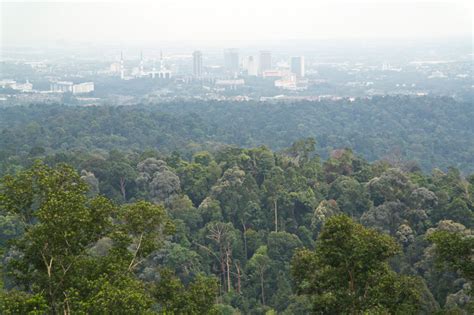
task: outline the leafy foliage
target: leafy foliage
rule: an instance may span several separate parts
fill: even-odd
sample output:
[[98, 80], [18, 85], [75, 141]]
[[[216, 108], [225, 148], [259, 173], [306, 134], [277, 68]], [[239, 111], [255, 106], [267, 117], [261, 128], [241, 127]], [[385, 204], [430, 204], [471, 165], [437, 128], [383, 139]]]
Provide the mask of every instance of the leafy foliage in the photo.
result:
[[250, 147], [264, 144], [276, 150], [283, 150], [302, 138], [315, 138], [319, 149], [327, 158], [329, 152], [335, 148], [350, 148], [370, 161], [386, 158], [397, 163], [403, 160], [414, 160], [426, 170], [436, 167], [445, 168], [455, 166], [467, 172], [473, 172], [474, 113], [471, 102], [461, 102], [450, 98], [434, 97], [384, 96], [367, 99], [333, 101], [262, 104], [254, 102], [239, 103], [213, 102], [202, 101], [118, 107], [75, 107], [54, 105], [20, 106], [0, 109], [0, 160], [16, 158], [24, 159], [42, 156], [42, 152], [51, 153], [66, 150], [84, 151], [105, 150], [144, 150], [155, 148], [168, 152], [175, 150], [186, 152], [212, 148], [217, 144], [231, 144], [239, 146]]
[[388, 260], [400, 251], [395, 241], [388, 236], [380, 234], [373, 230], [367, 229], [356, 223], [346, 216], [334, 216], [326, 222], [317, 242], [315, 251], [301, 250], [295, 255], [292, 265], [292, 272], [299, 292], [311, 295], [314, 313], [335, 314], [347, 313], [358, 314], [375, 310], [391, 313], [416, 313], [421, 301], [419, 294], [416, 289], [416, 280], [405, 276], [398, 276], [388, 267]]
[[474, 184], [472, 175], [465, 177], [458, 169], [434, 170], [429, 174], [412, 165], [385, 161], [370, 163], [348, 149], [332, 150], [328, 159], [322, 161], [315, 151], [317, 145], [314, 138], [300, 140], [279, 153], [263, 146], [252, 148], [221, 147], [209, 152], [194, 146], [195, 153], [144, 151], [117, 151], [58, 152], [42, 157], [43, 162], [12, 158], [0, 165], [9, 173], [0, 180], [0, 242], [3, 255], [3, 286], [2, 299], [5, 312], [41, 312], [139, 314], [159, 313], [192, 314], [254, 314], [277, 313], [286, 314], [333, 313], [402, 314], [448, 312], [468, 313], [472, 304], [472, 270], [471, 266]]

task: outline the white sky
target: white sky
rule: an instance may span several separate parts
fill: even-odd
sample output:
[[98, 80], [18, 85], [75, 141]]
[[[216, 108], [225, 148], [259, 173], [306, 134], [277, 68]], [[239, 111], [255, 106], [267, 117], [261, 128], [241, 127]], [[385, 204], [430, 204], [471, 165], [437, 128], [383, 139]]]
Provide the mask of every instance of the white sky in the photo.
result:
[[333, 1], [309, 0], [167, 0], [143, 1], [71, 1], [67, 2], [51, 1], [44, 2], [34, 1], [7, 2], [0, 0], [1, 20], [1, 44], [63, 40], [120, 42], [132, 40], [137, 41], [178, 41], [182, 40], [205, 41], [232, 40], [328, 39], [379, 38], [383, 39], [400, 38], [431, 38], [455, 36], [468, 36], [472, 38], [472, 18], [473, 6], [471, 1], [459, 0], [427, 1], [421, 0]]

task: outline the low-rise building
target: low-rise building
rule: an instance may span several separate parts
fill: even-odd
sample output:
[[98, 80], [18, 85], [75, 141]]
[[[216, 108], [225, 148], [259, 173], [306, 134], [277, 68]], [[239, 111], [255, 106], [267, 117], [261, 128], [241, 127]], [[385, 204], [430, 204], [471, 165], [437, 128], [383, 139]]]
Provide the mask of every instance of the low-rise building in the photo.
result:
[[33, 86], [28, 80], [24, 83], [19, 83], [17, 82], [11, 86], [12, 89], [24, 92], [30, 92], [33, 90]]
[[57, 81], [51, 83], [50, 88], [51, 92], [56, 93], [66, 93], [81, 94], [90, 93], [90, 92], [94, 91], [94, 83], [92, 82], [86, 82], [75, 84], [73, 82], [67, 81]]
[[0, 87], [5, 88], [12, 88], [12, 86], [16, 84], [16, 81], [15, 80], [7, 79], [2, 79], [4, 80], [0, 80]]
[[75, 94], [82, 94], [89, 93], [94, 91], [94, 83], [92, 82], [83, 82], [85, 83], [75, 84], [72, 87], [72, 93]]
[[51, 92], [62, 93], [72, 92], [73, 82], [67, 81], [57, 81], [51, 83], [50, 88]]

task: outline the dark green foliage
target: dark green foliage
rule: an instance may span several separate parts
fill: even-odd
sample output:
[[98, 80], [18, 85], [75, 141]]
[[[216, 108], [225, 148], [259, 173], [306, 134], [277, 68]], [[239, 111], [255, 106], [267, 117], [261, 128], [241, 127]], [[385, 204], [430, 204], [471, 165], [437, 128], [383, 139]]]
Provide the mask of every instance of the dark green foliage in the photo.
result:
[[[162, 151], [195, 151], [210, 148], [215, 144], [230, 144], [247, 147], [265, 145], [276, 150], [288, 148], [293, 142], [310, 137], [316, 139], [317, 147], [324, 156], [335, 148], [350, 148], [370, 161], [386, 158], [395, 162], [402, 160], [415, 160], [425, 171], [435, 167], [446, 168], [453, 165], [467, 172], [473, 172], [473, 133], [474, 111], [471, 102], [460, 102], [451, 98], [429, 97], [385, 96], [368, 99], [334, 101], [264, 104], [253, 102], [242, 103], [210, 102], [182, 102], [167, 104], [154, 104], [149, 106], [99, 107], [86, 108], [54, 105], [20, 106], [0, 109], [0, 159], [15, 156], [29, 158], [64, 150], [92, 151], [97, 149], [110, 150], [141, 150], [158, 148]], [[292, 156], [304, 160], [314, 142], [301, 141], [288, 151]], [[334, 171], [348, 171], [351, 169], [338, 168]], [[356, 172], [357, 162], [350, 166]]]
[[436, 245], [435, 250], [435, 254], [439, 263], [461, 273], [467, 280], [474, 281], [474, 237], [470, 235], [463, 236], [462, 234], [453, 232], [443, 231], [437, 231], [429, 235], [428, 239]]
[[292, 261], [292, 273], [296, 282], [297, 292], [308, 294], [313, 302], [313, 309], [315, 313], [326, 314], [359, 314], [376, 311], [381, 312], [411, 314], [418, 312], [421, 302], [421, 297], [418, 289], [419, 281], [414, 278], [396, 275], [388, 266], [388, 259], [398, 253], [399, 249], [394, 240], [373, 230], [367, 229], [356, 223], [346, 216], [336, 216], [328, 219], [317, 242], [315, 251], [299, 250]]
[[[173, 224], [168, 218], [163, 207], [142, 201], [117, 207], [104, 197], [87, 197], [87, 186], [73, 169], [64, 165], [52, 169], [38, 162], [33, 167], [14, 176], [5, 176], [0, 183], [0, 212], [18, 217], [25, 229], [11, 244], [6, 254], [10, 255], [5, 266], [8, 279], [24, 292], [11, 291], [2, 294], [2, 314], [42, 314], [48, 310], [52, 313], [107, 314], [140, 314], [150, 312], [154, 301], [146, 285], [136, 277], [135, 270], [143, 264], [146, 257], [159, 248], [163, 239], [173, 231]], [[208, 296], [215, 296], [215, 285], [209, 289], [198, 282], [191, 288], [191, 295], [199, 301], [198, 312], [205, 306], [212, 307], [213, 303]], [[204, 300], [199, 296], [206, 288], [209, 292]]]
[[28, 294], [21, 291], [14, 290], [7, 292], [0, 292], [0, 313], [6, 315], [14, 315], [18, 314], [33, 315], [41, 315], [47, 313], [49, 309], [48, 305], [44, 297], [39, 294], [35, 295]]
[[[472, 248], [473, 188], [472, 174], [466, 178], [455, 168], [425, 174], [412, 165], [390, 163], [386, 161], [369, 163], [349, 149], [333, 150], [329, 159], [322, 161], [315, 151], [316, 142], [311, 138], [298, 141], [278, 154], [265, 147], [249, 148], [221, 147], [209, 152], [193, 147], [194, 154], [173, 152], [168, 154], [151, 150], [60, 152], [42, 157], [44, 163], [14, 158], [0, 164], [9, 173], [0, 182], [0, 243], [3, 254], [3, 295], [24, 312], [36, 307], [47, 307], [50, 313], [127, 314], [171, 313], [178, 314], [232, 314], [238, 310], [243, 314], [308, 314], [314, 311], [325, 314], [345, 313], [370, 314], [433, 314], [441, 308], [447, 312], [468, 312], [471, 303], [472, 269], [469, 263]], [[437, 261], [443, 261], [448, 270], [439, 270]], [[115, 108], [104, 111], [110, 113], [127, 109]]]
[[218, 291], [218, 284], [216, 278], [206, 277], [202, 275], [197, 275], [193, 281], [185, 287], [179, 279], [173, 276], [169, 270], [163, 270], [160, 272], [161, 278], [152, 291], [155, 298], [160, 305], [160, 311], [166, 314], [188, 314], [192, 315], [209, 314], [217, 314], [213, 306], [215, 302], [215, 297]]

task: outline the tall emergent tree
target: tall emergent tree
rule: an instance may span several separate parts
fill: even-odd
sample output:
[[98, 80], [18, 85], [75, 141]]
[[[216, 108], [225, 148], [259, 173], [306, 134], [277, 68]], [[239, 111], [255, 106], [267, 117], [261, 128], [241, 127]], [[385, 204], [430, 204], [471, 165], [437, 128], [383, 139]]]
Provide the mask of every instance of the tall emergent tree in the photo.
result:
[[460, 233], [438, 230], [428, 236], [428, 240], [432, 241], [435, 245], [435, 253], [437, 261], [440, 266], [445, 266], [455, 271], [459, 271], [461, 275], [471, 282], [474, 280], [474, 237], [470, 234], [464, 235]]
[[406, 276], [400, 276], [390, 269], [387, 260], [397, 254], [399, 249], [394, 240], [388, 236], [366, 228], [344, 215], [340, 215], [329, 218], [326, 222], [316, 244], [316, 251], [311, 251], [304, 249], [298, 251], [293, 258], [292, 265], [292, 274], [296, 283], [297, 293], [309, 295], [313, 304], [313, 311], [318, 314], [362, 314], [367, 313], [388, 314], [412, 314], [417, 312], [421, 304], [421, 284], [414, 278]]

